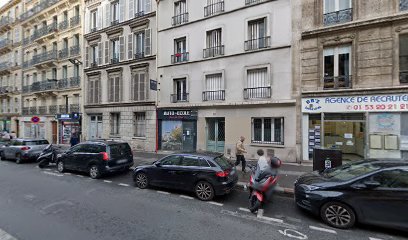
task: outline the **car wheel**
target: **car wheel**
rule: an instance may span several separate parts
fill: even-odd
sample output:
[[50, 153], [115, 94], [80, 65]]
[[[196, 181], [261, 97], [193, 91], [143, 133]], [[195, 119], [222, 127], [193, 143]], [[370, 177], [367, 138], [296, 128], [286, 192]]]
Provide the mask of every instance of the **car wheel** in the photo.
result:
[[98, 166], [96, 165], [92, 165], [89, 169], [89, 174], [92, 179], [95, 179], [99, 178], [101, 174]]
[[16, 164], [21, 164], [22, 163], [21, 156], [19, 153], [17, 154], [16, 154], [15, 158], [16, 160], [15, 159]]
[[57, 168], [58, 172], [63, 173], [65, 170], [65, 166], [63, 161], [58, 161], [57, 164]]
[[336, 202], [329, 202], [324, 205], [321, 209], [320, 213], [323, 220], [329, 225], [336, 228], [345, 229], [351, 228], [355, 223], [356, 219], [354, 211], [348, 206], [342, 203]]
[[143, 189], [147, 188], [149, 184], [148, 178], [146, 174], [142, 172], [138, 173], [137, 173], [135, 177], [135, 184], [138, 188]]
[[214, 195], [214, 190], [211, 184], [205, 181], [201, 181], [196, 184], [195, 189], [196, 196], [201, 200], [204, 201], [208, 201], [213, 199]]
[[256, 195], [252, 195], [249, 200], [249, 209], [251, 213], [254, 213], [258, 211], [261, 206], [261, 201], [259, 201]]

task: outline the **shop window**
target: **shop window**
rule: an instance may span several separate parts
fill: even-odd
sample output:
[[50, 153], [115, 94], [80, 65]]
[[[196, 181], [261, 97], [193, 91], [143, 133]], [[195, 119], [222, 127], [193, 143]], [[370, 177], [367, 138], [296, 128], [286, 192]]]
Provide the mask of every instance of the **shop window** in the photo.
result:
[[112, 135], [116, 136], [120, 135], [120, 113], [111, 113], [110, 116], [111, 134]]
[[324, 25], [330, 25], [339, 24], [352, 21], [353, 10], [352, 7], [352, 0], [324, 0], [324, 10], [323, 21]]
[[284, 145], [284, 118], [252, 118], [252, 143], [271, 144]]
[[400, 43], [399, 44], [399, 49], [400, 53], [399, 53], [400, 77], [400, 83], [408, 84], [408, 34], [405, 35], [401, 35], [399, 39]]
[[144, 112], [137, 112], [139, 113], [134, 113], [134, 136], [137, 137], [146, 137], [146, 117]]
[[323, 52], [324, 58], [324, 67], [323, 65], [324, 73], [324, 80], [323, 78], [324, 85], [324, 89], [332, 89], [351, 88], [352, 84], [351, 71], [351, 45], [343, 45], [345, 46], [340, 46], [332, 48], [325, 48]]

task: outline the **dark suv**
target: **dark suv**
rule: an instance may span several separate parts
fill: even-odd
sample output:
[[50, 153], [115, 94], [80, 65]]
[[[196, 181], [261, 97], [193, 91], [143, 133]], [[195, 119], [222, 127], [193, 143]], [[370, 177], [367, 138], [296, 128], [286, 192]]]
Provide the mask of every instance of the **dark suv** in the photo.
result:
[[235, 186], [238, 180], [238, 175], [234, 166], [220, 153], [202, 153], [175, 154], [165, 157], [148, 166], [140, 166], [135, 169], [133, 175], [133, 179], [136, 185], [140, 188], [146, 188], [148, 185], [184, 190], [193, 191], [200, 200], [206, 201], [210, 200], [216, 195], [221, 195], [229, 193]]
[[130, 147], [128, 143], [108, 140], [103, 140], [99, 141], [90, 141], [81, 143], [71, 148], [59, 156], [57, 160], [57, 168], [59, 172], [63, 172], [66, 170], [74, 170], [86, 172], [89, 172], [90, 177], [95, 179], [101, 177], [103, 174], [118, 171], [127, 171], [133, 164], [133, 155]]

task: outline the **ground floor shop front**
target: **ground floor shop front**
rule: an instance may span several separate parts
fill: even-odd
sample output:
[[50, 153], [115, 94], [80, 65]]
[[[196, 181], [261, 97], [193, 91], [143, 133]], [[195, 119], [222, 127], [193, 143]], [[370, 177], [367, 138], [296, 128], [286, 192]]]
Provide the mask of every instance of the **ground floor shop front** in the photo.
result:
[[312, 160], [313, 156], [313, 149], [318, 148], [324, 148], [337, 149], [342, 151], [343, 161], [351, 161], [368, 158], [393, 158], [398, 159], [407, 157], [408, 145], [408, 95], [404, 94], [391, 94], [387, 95], [368, 95], [350, 96], [320, 97], [302, 98], [302, 150], [303, 160]]

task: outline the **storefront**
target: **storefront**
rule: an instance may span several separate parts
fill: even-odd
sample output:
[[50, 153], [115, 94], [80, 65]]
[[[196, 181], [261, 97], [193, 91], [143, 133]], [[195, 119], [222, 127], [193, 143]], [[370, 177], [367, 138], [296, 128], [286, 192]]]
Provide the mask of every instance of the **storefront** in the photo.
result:
[[4, 119], [0, 119], [0, 130], [3, 131], [7, 131], [9, 134], [11, 131], [11, 118], [2, 118]]
[[197, 137], [197, 110], [177, 110], [169, 109], [167, 110], [158, 110], [158, 147], [160, 150], [177, 151], [192, 151], [196, 149]]
[[59, 144], [70, 144], [70, 139], [72, 135], [74, 132], [78, 134], [82, 133], [81, 132], [81, 119], [80, 114], [76, 113], [71, 113], [73, 114], [58, 114], [56, 117], [58, 121], [58, 140]]
[[22, 131], [22, 137], [27, 138], [38, 138], [42, 139], [46, 138], [46, 134], [45, 129], [46, 119], [42, 117], [37, 117], [33, 116], [35, 117], [25, 117], [21, 118], [21, 119], [23, 123], [21, 127], [23, 128]]
[[343, 154], [343, 160], [350, 161], [367, 158], [401, 158], [407, 154], [408, 148], [408, 114], [408, 94], [393, 94], [387, 95], [347, 96], [326, 97], [318, 98], [302, 98], [302, 146], [303, 160], [312, 160], [313, 148], [333, 148], [340, 149]]

